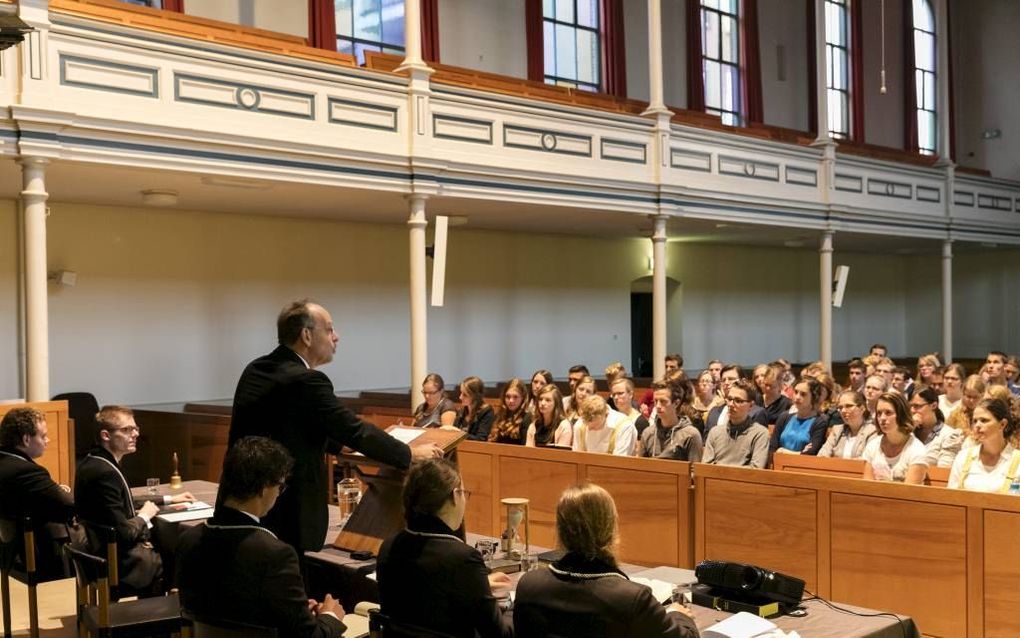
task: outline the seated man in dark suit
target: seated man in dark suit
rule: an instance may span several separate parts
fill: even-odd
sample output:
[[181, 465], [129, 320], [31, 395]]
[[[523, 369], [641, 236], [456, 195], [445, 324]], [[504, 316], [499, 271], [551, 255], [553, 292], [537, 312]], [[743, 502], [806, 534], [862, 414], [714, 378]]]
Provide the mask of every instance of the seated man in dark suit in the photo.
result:
[[[137, 508], [119, 464], [124, 456], [135, 452], [140, 429], [135, 422], [132, 409], [121, 406], [104, 406], [95, 417], [99, 428], [97, 444], [77, 465], [75, 497], [80, 518], [86, 523], [114, 528], [118, 546], [118, 562], [120, 590], [122, 594], [157, 594], [163, 591], [163, 566], [161, 558], [152, 545], [150, 536], [151, 520], [159, 511], [158, 505], [146, 500]], [[193, 501], [194, 497], [189, 492], [163, 497], [163, 504]], [[102, 555], [103, 549], [91, 529], [90, 551]]]
[[38, 553], [38, 572], [46, 574], [59, 570], [61, 563], [55, 544], [42, 541], [66, 538], [64, 524], [74, 516], [74, 504], [68, 487], [59, 485], [53, 481], [47, 470], [33, 460], [43, 455], [49, 441], [47, 423], [43, 414], [33, 408], [16, 408], [9, 411], [0, 424], [0, 516], [17, 520], [27, 516], [32, 519], [34, 527], [46, 537], [37, 537]]
[[264, 437], [251, 436], [240, 439], [229, 450], [225, 458], [219, 493], [220, 506], [205, 525], [188, 529], [180, 538], [177, 557], [177, 579], [183, 609], [198, 615], [275, 628], [281, 638], [331, 638], [341, 636], [346, 629], [341, 620], [344, 615], [342, 607], [328, 593], [322, 603], [309, 600], [306, 595], [295, 550], [262, 525], [260, 520], [273, 506], [284, 487], [293, 462], [283, 445]]

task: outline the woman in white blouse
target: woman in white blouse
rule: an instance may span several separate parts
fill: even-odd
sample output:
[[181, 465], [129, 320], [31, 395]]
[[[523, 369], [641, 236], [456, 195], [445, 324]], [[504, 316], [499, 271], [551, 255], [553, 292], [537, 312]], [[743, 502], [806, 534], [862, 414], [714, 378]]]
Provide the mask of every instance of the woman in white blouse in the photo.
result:
[[914, 425], [905, 400], [901, 394], [887, 392], [880, 395], [876, 404], [875, 421], [882, 435], [873, 438], [867, 445], [862, 456], [867, 462], [863, 472], [863, 479], [901, 482], [918, 485], [922, 484], [927, 472], [928, 463], [924, 444], [912, 434]]
[[1017, 475], [1020, 464], [1020, 450], [1016, 450], [1009, 442], [1016, 430], [1016, 422], [1005, 402], [997, 399], [984, 399], [975, 407], [972, 418], [973, 434], [977, 444], [962, 450], [956, 457], [951, 469], [948, 487], [973, 491], [1006, 493]]

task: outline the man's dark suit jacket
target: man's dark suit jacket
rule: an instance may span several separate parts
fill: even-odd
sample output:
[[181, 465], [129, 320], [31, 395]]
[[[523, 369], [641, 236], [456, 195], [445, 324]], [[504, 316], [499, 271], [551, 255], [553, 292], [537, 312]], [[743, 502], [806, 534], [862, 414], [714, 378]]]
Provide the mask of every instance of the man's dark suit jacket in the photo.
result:
[[409, 447], [372, 425], [363, 422], [337, 399], [332, 383], [324, 373], [308, 368], [297, 354], [288, 347], [279, 346], [272, 352], [251, 362], [240, 376], [234, 398], [229, 445], [246, 436], [257, 435], [272, 438], [286, 447], [294, 459], [294, 467], [288, 483], [289, 487], [262, 522], [280, 538], [295, 547], [299, 552], [322, 549], [328, 525], [327, 499], [330, 491], [324, 456], [327, 451], [339, 451], [340, 446], [348, 446], [371, 458], [401, 469], [408, 468], [411, 458]]
[[242, 512], [222, 505], [206, 523], [189, 529], [180, 536], [177, 552], [176, 571], [182, 607], [199, 615], [276, 628], [281, 638], [338, 638], [346, 629], [342, 622], [329, 615], [314, 616], [308, 609], [308, 601], [299, 567], [298, 557], [293, 547], [277, 539], [274, 534]]
[[[150, 533], [145, 519], [137, 515], [129, 487], [116, 460], [105, 448], [95, 447], [77, 465], [74, 493], [79, 515], [86, 522], [114, 528], [118, 544], [118, 563], [120, 582], [127, 589], [143, 592], [158, 587], [162, 574], [162, 560], [150, 543]], [[97, 538], [90, 537], [92, 552], [103, 556], [104, 549], [96, 544]]]
[[383, 543], [377, 561], [377, 575], [382, 612], [396, 621], [413, 624], [460, 638], [499, 638], [512, 635], [511, 625], [504, 621], [487, 579], [488, 571], [478, 550], [466, 544], [438, 518], [424, 516], [409, 522], [408, 528]]
[[18, 449], [0, 448], [0, 515], [15, 519], [30, 516], [34, 523], [56, 522], [61, 523], [69, 521], [74, 516], [74, 505], [72, 496], [53, 481], [46, 469]]

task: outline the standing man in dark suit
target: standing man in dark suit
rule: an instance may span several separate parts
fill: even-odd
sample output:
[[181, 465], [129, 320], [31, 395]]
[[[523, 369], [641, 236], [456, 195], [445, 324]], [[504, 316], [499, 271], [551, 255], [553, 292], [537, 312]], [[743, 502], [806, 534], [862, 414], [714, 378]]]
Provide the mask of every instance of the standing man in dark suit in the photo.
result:
[[293, 461], [281, 444], [266, 438], [253, 436], [240, 439], [226, 454], [219, 491], [221, 503], [208, 523], [188, 529], [179, 540], [177, 559], [177, 579], [183, 608], [196, 615], [275, 628], [281, 638], [339, 638], [346, 628], [342, 621], [344, 610], [328, 593], [321, 604], [307, 598], [295, 550], [263, 526], [260, 520], [270, 510], [285, 487]]
[[279, 346], [272, 352], [251, 362], [242, 373], [235, 391], [229, 445], [246, 436], [266, 436], [283, 444], [295, 461], [288, 489], [263, 521], [281, 540], [294, 546], [300, 558], [305, 550], [321, 550], [328, 526], [329, 479], [324, 457], [327, 451], [335, 453], [347, 445], [371, 458], [401, 469], [407, 468], [413, 458], [442, 457], [442, 449], [434, 444], [420, 445], [413, 449], [372, 425], [365, 423], [338, 401], [329, 377], [314, 369], [332, 361], [339, 340], [330, 313], [318, 304], [303, 300], [290, 304], [279, 314], [277, 326]]
[[[80, 518], [87, 523], [114, 528], [117, 540], [119, 577], [122, 594], [157, 594], [163, 591], [163, 562], [150, 541], [151, 520], [160, 510], [152, 501], [146, 501], [137, 509], [119, 463], [124, 456], [135, 452], [140, 429], [135, 422], [132, 409], [122, 406], [104, 406], [95, 417], [99, 428], [97, 445], [76, 465], [75, 498]], [[163, 504], [194, 501], [193, 496], [188, 491], [174, 496], [163, 496]], [[90, 537], [90, 549], [95, 553], [99, 552], [98, 538]]]
[[[14, 408], [8, 412], [0, 423], [0, 503], [0, 516], [13, 519], [20, 519], [27, 516], [31, 518], [34, 527], [54, 539], [67, 537], [66, 530], [61, 526], [74, 516], [74, 506], [69, 487], [56, 484], [45, 469], [33, 460], [42, 456], [49, 442], [47, 423], [43, 414], [33, 408]], [[39, 572], [49, 573], [59, 567], [60, 562], [58, 554], [44, 550], [55, 546], [51, 543], [38, 543]]]

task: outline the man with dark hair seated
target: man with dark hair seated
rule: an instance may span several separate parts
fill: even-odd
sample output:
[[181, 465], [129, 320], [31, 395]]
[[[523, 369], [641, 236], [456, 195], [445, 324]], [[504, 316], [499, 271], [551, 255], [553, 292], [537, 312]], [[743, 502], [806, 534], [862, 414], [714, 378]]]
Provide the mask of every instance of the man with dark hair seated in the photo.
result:
[[[35, 462], [44, 452], [49, 442], [47, 423], [44, 415], [35, 409], [24, 407], [10, 410], [0, 423], [0, 510], [0, 516], [17, 520], [30, 516], [36, 529], [44, 532], [50, 539], [63, 539], [67, 535], [63, 525], [74, 516], [74, 506], [69, 487], [56, 484], [46, 469]], [[38, 552], [38, 571], [44, 574], [56, 573], [62, 564], [57, 553], [44, 551], [48, 545], [39, 538], [36, 545], [42, 550]]]
[[182, 535], [178, 547], [176, 572], [182, 608], [200, 616], [276, 628], [280, 638], [302, 637], [333, 638], [341, 636], [346, 629], [342, 621], [344, 610], [328, 593], [321, 604], [307, 598], [295, 548], [281, 541], [259, 521], [273, 506], [285, 485], [294, 461], [282, 445], [266, 437], [250, 436], [239, 440], [230, 448], [225, 458], [219, 491], [219, 504], [213, 517], [204, 525], [189, 529]]

